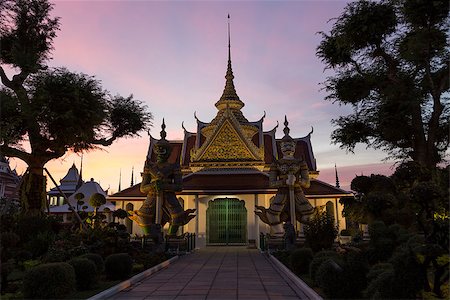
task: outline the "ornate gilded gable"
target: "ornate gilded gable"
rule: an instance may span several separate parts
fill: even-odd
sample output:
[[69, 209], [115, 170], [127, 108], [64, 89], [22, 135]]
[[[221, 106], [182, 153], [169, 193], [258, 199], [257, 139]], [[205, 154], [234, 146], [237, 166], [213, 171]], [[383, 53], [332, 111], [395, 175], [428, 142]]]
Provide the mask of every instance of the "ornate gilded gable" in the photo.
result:
[[250, 150], [246, 144], [239, 135], [237, 131], [233, 128], [232, 124], [227, 120], [221, 126], [217, 131], [214, 137], [201, 155], [198, 160], [203, 161], [235, 161], [256, 160], [258, 159]]

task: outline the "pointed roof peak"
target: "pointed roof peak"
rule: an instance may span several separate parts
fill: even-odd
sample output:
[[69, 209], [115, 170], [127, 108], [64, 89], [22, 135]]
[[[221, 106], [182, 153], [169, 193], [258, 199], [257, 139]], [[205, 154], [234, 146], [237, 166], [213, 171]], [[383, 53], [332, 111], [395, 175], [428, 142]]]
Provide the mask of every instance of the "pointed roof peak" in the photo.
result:
[[244, 104], [239, 98], [236, 92], [233, 80], [234, 78], [231, 61], [231, 49], [230, 26], [230, 16], [228, 13], [228, 61], [226, 75], [225, 77], [226, 81], [224, 90], [222, 95], [219, 101], [214, 105], [220, 110], [226, 109], [227, 105], [228, 105], [232, 108], [240, 110], [244, 105]]

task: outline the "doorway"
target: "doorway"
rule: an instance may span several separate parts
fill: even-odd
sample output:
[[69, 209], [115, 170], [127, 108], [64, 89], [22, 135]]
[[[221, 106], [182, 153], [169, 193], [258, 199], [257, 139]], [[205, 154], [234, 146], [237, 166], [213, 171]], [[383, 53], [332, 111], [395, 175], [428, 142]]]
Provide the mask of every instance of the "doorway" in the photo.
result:
[[247, 211], [245, 207], [245, 201], [234, 198], [229, 198], [217, 198], [208, 202], [208, 207], [206, 211], [207, 243], [207, 245], [243, 245], [247, 244]]

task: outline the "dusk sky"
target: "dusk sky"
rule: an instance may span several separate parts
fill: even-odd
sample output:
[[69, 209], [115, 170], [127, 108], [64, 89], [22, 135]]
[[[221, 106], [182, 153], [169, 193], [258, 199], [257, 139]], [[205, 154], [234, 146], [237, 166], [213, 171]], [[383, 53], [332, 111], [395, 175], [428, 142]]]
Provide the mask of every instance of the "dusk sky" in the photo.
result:
[[[264, 131], [270, 130], [280, 121], [277, 137], [282, 137], [282, 121], [287, 114], [293, 138], [304, 136], [314, 127], [312, 142], [321, 180], [334, 184], [334, 164], [337, 163], [342, 188], [347, 188], [355, 174], [392, 173], [392, 160], [384, 164], [381, 160], [387, 155], [380, 151], [367, 150], [364, 145], [357, 147], [354, 155], [331, 144], [332, 119], [351, 111], [349, 107], [343, 107], [324, 100], [326, 92], [321, 90], [321, 84], [331, 73], [316, 56], [316, 49], [321, 39], [320, 31], [328, 32], [333, 23], [332, 19], [340, 15], [348, 1], [170, 1], [55, 1], [53, 15], [61, 17], [61, 29], [54, 43], [53, 60], [49, 61], [50, 66], [64, 66], [72, 71], [95, 75], [105, 90], [124, 96], [132, 95], [145, 103], [154, 116], [152, 136], [158, 138], [162, 119], [165, 118], [169, 140], [183, 139], [182, 121], [187, 130], [194, 132], [196, 128], [194, 112], [201, 121], [210, 122], [218, 112], [214, 104], [220, 97], [224, 88], [227, 59], [227, 13], [231, 15], [231, 53], [235, 87], [240, 98], [246, 104], [242, 111], [249, 121], [259, 120], [266, 111]], [[140, 138], [122, 139], [102, 151], [98, 150], [84, 154], [83, 176], [86, 181], [92, 177], [106, 189], [117, 192], [120, 169], [122, 173], [122, 189], [130, 186], [132, 166], [135, 171], [135, 183], [139, 181], [149, 142], [148, 134], [143, 132]], [[72, 163], [80, 166], [80, 156], [69, 152], [63, 158], [49, 162], [46, 166], [57, 180], [63, 177]], [[20, 172], [24, 171], [24, 164], [16, 159], [11, 164]], [[49, 181], [48, 188], [54, 187]]]

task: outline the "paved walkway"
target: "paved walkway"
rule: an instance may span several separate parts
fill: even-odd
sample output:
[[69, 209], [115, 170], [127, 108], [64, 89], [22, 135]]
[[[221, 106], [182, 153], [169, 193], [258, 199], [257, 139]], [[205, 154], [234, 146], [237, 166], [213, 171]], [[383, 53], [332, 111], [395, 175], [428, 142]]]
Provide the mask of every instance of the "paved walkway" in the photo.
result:
[[243, 247], [208, 247], [181, 257], [167, 268], [156, 273], [129, 288], [118, 293], [109, 299], [156, 299], [160, 300], [171, 299], [191, 299], [195, 300], [208, 299], [256, 299], [260, 300], [269, 299], [307, 299], [302, 292], [289, 279], [285, 279], [270, 262], [267, 257], [256, 250]]

